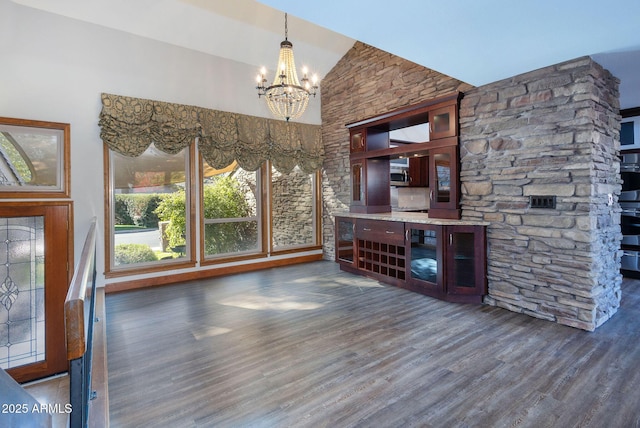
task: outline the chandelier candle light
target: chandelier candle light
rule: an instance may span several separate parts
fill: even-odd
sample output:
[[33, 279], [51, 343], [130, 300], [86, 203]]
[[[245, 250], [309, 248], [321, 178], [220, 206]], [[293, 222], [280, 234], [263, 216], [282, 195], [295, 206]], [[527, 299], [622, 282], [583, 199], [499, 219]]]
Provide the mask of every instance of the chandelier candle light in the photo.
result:
[[300, 117], [306, 109], [310, 95], [316, 96], [318, 85], [318, 78], [315, 74], [310, 81], [308, 77], [308, 71], [306, 67], [302, 68], [303, 78], [299, 82], [296, 70], [293, 53], [293, 44], [288, 41], [287, 15], [285, 12], [285, 40], [281, 42], [278, 63], [278, 72], [271, 86], [267, 86], [266, 69], [262, 67], [257, 78], [257, 88], [259, 98], [264, 95], [267, 104], [272, 114], [287, 121]]

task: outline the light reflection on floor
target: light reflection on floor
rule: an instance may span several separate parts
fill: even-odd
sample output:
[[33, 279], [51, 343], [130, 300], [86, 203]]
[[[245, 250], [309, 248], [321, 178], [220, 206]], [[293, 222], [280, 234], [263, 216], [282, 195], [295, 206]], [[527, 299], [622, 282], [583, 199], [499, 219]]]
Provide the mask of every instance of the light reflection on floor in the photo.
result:
[[196, 340], [199, 340], [220, 335], [228, 333], [232, 331], [232, 329], [220, 327], [210, 326], [200, 326], [202, 327], [195, 328], [191, 330], [191, 334], [193, 335]]
[[317, 275], [316, 277], [302, 278], [294, 280], [293, 283], [304, 284], [312, 283], [317, 286], [326, 286], [335, 288], [336, 287], [345, 285], [350, 286], [354, 286], [362, 288], [376, 288], [385, 287], [379, 281], [364, 277], [356, 278], [345, 278], [332, 276], [330, 280], [325, 283], [319, 281]]
[[324, 306], [322, 303], [298, 301], [293, 301], [286, 297], [274, 297], [259, 295], [243, 295], [239, 296], [234, 296], [217, 302], [222, 305], [254, 310], [312, 310], [320, 308]]

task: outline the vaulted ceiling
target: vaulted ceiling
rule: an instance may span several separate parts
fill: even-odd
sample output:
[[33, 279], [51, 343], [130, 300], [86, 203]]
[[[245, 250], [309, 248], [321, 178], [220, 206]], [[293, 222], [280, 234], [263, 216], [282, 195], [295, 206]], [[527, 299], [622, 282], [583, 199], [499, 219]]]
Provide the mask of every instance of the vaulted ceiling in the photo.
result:
[[289, 14], [289, 40], [294, 43], [297, 66], [306, 65], [323, 77], [357, 40], [477, 86], [585, 55], [590, 55], [621, 80], [621, 108], [640, 107], [640, 0], [480, 0], [394, 0], [331, 0], [323, 2], [301, 2], [297, 0], [232, 0], [12, 0], [17, 3], [252, 65], [274, 69], [279, 44], [284, 38], [284, 11]]

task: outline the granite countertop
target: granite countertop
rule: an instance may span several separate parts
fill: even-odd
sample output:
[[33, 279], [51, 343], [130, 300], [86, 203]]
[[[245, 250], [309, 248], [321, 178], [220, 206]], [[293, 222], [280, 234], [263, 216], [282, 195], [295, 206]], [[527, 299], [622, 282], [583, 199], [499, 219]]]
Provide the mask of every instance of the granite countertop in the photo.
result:
[[452, 219], [430, 218], [429, 217], [428, 213], [418, 212], [395, 212], [377, 213], [364, 213], [338, 212], [334, 213], [334, 216], [340, 217], [390, 221], [415, 223], [424, 224], [447, 225], [458, 225], [485, 226], [489, 225], [489, 222], [477, 220], [458, 220]]

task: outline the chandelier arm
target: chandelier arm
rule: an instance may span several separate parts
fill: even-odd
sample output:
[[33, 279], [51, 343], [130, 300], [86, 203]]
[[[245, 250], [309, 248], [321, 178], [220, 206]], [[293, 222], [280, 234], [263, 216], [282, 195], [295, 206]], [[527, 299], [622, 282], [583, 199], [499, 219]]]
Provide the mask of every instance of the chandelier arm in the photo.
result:
[[299, 85], [279, 84], [277, 85], [272, 85], [268, 87], [265, 88], [265, 91], [268, 91], [272, 89], [279, 88], [292, 88], [297, 90], [301, 90], [310, 94], [312, 92], [310, 91], [304, 87]]

